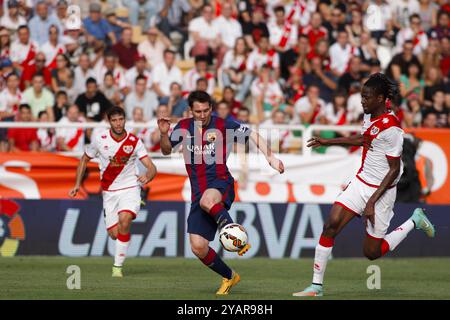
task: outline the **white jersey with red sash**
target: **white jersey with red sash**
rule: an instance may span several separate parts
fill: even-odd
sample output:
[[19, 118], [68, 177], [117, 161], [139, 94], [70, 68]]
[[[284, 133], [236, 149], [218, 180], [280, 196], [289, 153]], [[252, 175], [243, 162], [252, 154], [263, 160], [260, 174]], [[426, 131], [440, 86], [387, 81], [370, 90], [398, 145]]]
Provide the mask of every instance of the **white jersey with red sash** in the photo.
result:
[[280, 64], [279, 56], [276, 51], [272, 49], [264, 53], [259, 49], [254, 49], [250, 54], [248, 58], [246, 67], [249, 72], [257, 71], [265, 64], [272, 68], [279, 68]]
[[[56, 131], [56, 138], [63, 138], [66, 145], [68, 147], [73, 151], [82, 152], [84, 147], [84, 143], [85, 137], [84, 130], [81, 128], [67, 127], [69, 128], [58, 128]], [[74, 123], [74, 122], [69, 121], [67, 117], [62, 117], [57, 123], [67, 124]]]
[[136, 161], [148, 157], [147, 152], [141, 140], [134, 135], [127, 132], [126, 136], [121, 140], [116, 140], [112, 135], [110, 130], [104, 130], [97, 135], [92, 137], [92, 143], [85, 148], [85, 154], [90, 158], [98, 158], [101, 177], [101, 186], [104, 191], [116, 191], [139, 186], [137, 179], [137, 170]]
[[[195, 90], [197, 80], [203, 76], [199, 73], [196, 68], [194, 68], [190, 70], [183, 76], [183, 91], [187, 94], [191, 93], [190, 92]], [[215, 86], [215, 82], [214, 75], [208, 72], [206, 72], [206, 73], [203, 77], [208, 81], [208, 86], [207, 90], [208, 94], [212, 95], [214, 91]]]
[[[295, 27], [294, 22], [294, 18], [296, 15], [301, 16], [303, 15], [306, 9], [306, 4], [303, 2], [305, 1], [295, 0], [294, 3], [291, 8], [285, 22], [281, 36], [280, 41], [279, 39], [278, 46], [281, 48], [285, 49], [288, 42], [290, 40], [293, 29], [296, 30]], [[297, 33], [295, 33], [294, 39], [292, 45], [294, 45], [296, 40], [297, 40]], [[298, 21], [298, 16], [297, 19]]]
[[[357, 174], [357, 178], [367, 185], [374, 187], [379, 186], [389, 170], [388, 158], [401, 158], [403, 143], [403, 130], [401, 129], [399, 120], [392, 112], [371, 119], [370, 115], [364, 115], [364, 121], [361, 133], [364, 138], [364, 142], [361, 166]], [[401, 169], [393, 184], [394, 185], [398, 182], [403, 171], [403, 164], [401, 161]]]
[[46, 66], [51, 69], [55, 69], [57, 67], [56, 63], [56, 59], [59, 54], [62, 54], [66, 52], [66, 47], [62, 44], [57, 44], [57, 47], [53, 46], [50, 42], [45, 42], [47, 43], [43, 44], [40, 50], [41, 51], [45, 54], [46, 60]]
[[35, 56], [39, 49], [38, 44], [30, 40], [28, 44], [24, 44], [18, 41], [14, 42], [11, 46], [11, 61], [19, 63], [23, 67], [27, 66], [34, 63]]

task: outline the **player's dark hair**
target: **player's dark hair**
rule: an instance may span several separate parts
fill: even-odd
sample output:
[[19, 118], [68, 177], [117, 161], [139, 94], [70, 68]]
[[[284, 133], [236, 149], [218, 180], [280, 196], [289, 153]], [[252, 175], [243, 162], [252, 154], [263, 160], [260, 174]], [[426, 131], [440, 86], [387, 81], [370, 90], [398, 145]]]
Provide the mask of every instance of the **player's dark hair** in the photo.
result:
[[207, 92], [203, 91], [194, 91], [190, 93], [188, 97], [188, 105], [192, 108], [195, 102], [206, 103], [208, 103], [211, 107], [212, 105], [212, 99], [210, 95]]
[[383, 73], [375, 73], [370, 76], [368, 80], [363, 85], [372, 89], [375, 95], [383, 95], [384, 99], [388, 99], [391, 101], [397, 101], [400, 95], [399, 86], [397, 82], [389, 78]]
[[122, 115], [125, 119], [126, 115], [124, 109], [121, 109], [123, 108], [117, 106], [113, 106], [107, 112], [107, 116], [109, 121], [110, 120], [112, 116], [117, 115]]

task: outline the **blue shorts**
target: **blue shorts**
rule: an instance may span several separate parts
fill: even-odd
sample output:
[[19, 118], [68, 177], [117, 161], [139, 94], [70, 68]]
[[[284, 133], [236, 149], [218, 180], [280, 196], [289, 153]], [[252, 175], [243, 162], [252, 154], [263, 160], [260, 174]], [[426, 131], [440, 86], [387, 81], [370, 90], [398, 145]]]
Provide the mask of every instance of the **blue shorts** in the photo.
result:
[[[214, 240], [217, 229], [217, 224], [215, 220], [205, 211], [200, 207], [200, 198], [202, 197], [197, 197], [198, 200], [192, 202], [190, 211], [189, 216], [187, 222], [188, 225], [187, 232], [191, 234], [197, 234], [210, 241]], [[213, 188], [219, 190], [222, 195], [222, 200], [224, 207], [228, 210], [230, 209], [235, 197], [234, 186], [234, 180], [229, 181], [223, 180], [216, 180], [208, 184], [207, 188]]]

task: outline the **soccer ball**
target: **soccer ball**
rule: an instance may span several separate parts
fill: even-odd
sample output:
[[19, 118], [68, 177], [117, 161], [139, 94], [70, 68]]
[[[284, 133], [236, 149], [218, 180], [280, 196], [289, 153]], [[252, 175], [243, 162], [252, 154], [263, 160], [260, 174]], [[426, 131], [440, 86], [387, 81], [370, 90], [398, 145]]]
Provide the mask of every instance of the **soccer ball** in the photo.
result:
[[219, 238], [220, 242], [225, 250], [232, 252], [236, 252], [246, 245], [248, 240], [248, 235], [244, 227], [240, 225], [235, 223], [231, 223], [223, 227], [219, 234]]

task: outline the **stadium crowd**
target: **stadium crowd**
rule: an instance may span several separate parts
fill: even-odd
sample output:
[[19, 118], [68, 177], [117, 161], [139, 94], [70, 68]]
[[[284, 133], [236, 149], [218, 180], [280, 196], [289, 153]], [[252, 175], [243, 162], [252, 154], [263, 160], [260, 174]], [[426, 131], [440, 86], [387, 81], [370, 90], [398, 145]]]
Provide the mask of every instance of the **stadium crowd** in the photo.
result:
[[[104, 121], [105, 111], [113, 105], [124, 107], [130, 123], [149, 124], [148, 128], [134, 130], [150, 151], [158, 150], [159, 134], [155, 126], [157, 117], [171, 117], [175, 120], [189, 115], [186, 94], [195, 89], [207, 91], [215, 98], [215, 112], [222, 118], [230, 117], [244, 123], [277, 125], [282, 124], [360, 124], [362, 117], [360, 87], [369, 74], [382, 71], [400, 83], [401, 101], [391, 101], [391, 106], [406, 127], [450, 128], [450, 91], [449, 74], [450, 66], [449, 21], [450, 5], [447, 0], [375, 0], [369, 1], [305, 0], [110, 0], [97, 2], [78, 0], [0, 0], [0, 121], [34, 121], [67, 123]], [[82, 151], [93, 131], [76, 128], [42, 129], [0, 129], [0, 152], [21, 150], [64, 151]], [[286, 138], [296, 132], [281, 132], [281, 150], [290, 150]]]

